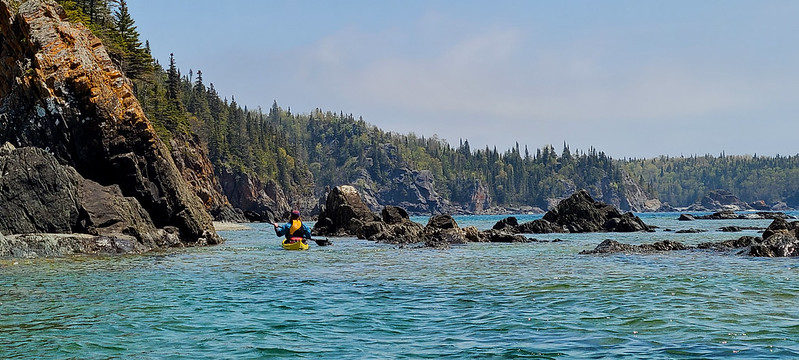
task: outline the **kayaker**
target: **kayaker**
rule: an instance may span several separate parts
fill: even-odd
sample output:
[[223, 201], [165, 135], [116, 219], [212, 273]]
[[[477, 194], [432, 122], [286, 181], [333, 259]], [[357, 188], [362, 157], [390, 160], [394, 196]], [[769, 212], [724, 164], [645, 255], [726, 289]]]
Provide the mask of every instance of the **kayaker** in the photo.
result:
[[277, 236], [285, 236], [286, 240], [293, 242], [299, 241], [303, 239], [311, 239], [311, 232], [307, 225], [303, 224], [300, 218], [300, 212], [297, 210], [292, 210], [289, 221], [282, 225], [277, 223], [273, 223], [275, 230]]

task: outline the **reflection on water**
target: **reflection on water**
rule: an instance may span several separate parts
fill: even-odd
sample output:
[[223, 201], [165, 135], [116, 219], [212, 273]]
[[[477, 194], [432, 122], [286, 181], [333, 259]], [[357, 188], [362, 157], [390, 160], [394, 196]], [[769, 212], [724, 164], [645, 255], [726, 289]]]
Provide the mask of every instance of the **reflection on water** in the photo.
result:
[[[578, 256], [608, 237], [626, 243], [648, 243], [669, 238], [691, 244], [730, 239], [758, 232], [724, 233], [715, 230], [725, 225], [767, 226], [771, 221], [712, 221], [676, 222], [676, 214], [647, 214], [644, 221], [660, 227], [656, 233], [534, 235], [540, 239], [563, 239], [555, 243], [501, 244], [471, 244], [446, 250], [406, 249], [349, 238], [333, 239], [336, 245], [301, 252], [283, 251], [270, 226], [254, 225], [252, 230], [220, 232], [228, 241], [220, 246], [132, 256], [29, 260], [0, 260], [0, 355], [4, 358], [168, 358], [213, 357], [249, 359], [262, 357], [347, 358], [590, 358], [613, 357], [656, 358], [799, 357], [799, 289], [796, 259], [758, 259], [699, 251], [689, 251], [649, 255]], [[459, 225], [489, 229], [501, 216], [457, 217]], [[711, 230], [701, 234], [676, 234], [663, 229], [679, 230], [690, 227]], [[541, 216], [518, 217], [521, 223]]]

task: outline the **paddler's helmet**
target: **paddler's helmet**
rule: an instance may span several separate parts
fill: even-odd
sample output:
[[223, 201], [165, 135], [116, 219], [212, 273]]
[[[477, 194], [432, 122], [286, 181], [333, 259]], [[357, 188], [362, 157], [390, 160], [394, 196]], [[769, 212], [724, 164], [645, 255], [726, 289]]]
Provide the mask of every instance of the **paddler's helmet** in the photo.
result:
[[297, 210], [293, 210], [291, 213], [291, 219], [295, 219], [300, 217], [300, 212]]

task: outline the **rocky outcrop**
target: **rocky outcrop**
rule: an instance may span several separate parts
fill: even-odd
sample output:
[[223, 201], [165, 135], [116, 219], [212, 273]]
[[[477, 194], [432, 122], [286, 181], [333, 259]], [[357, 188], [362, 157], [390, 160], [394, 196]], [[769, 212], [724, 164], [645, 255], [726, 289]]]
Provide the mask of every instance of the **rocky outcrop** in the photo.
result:
[[74, 168], [61, 164], [51, 155], [41, 149], [31, 147], [14, 149], [7, 143], [0, 152], [0, 204], [0, 232], [7, 234], [23, 234], [6, 236], [6, 240], [0, 243], [0, 256], [20, 256], [25, 257], [66, 255], [76, 253], [101, 253], [142, 252], [157, 248], [183, 246], [178, 229], [170, 226], [157, 228], [148, 214], [135, 198], [124, 196], [117, 185], [104, 186], [94, 181], [83, 178]]
[[774, 219], [792, 219], [796, 217], [780, 212], [750, 212], [739, 214], [731, 210], [725, 210], [706, 215], [701, 215], [681, 214], [678, 220], [684, 221], [695, 220], [751, 220]]
[[648, 194], [626, 171], [622, 171], [622, 184], [623, 195], [619, 205], [619, 208], [625, 211], [640, 212], [653, 212], [661, 210], [664, 207], [660, 200]]
[[236, 211], [224, 194], [206, 150], [202, 147], [197, 136], [179, 133], [170, 140], [171, 153], [178, 169], [193, 191], [200, 199], [205, 207], [217, 221], [236, 222], [243, 222], [247, 220], [241, 210]]
[[312, 230], [313, 235], [332, 236], [357, 236], [361, 230], [362, 226], [367, 223], [381, 221], [381, 218], [374, 214], [362, 200], [358, 192], [353, 186], [347, 185], [342, 185], [334, 188], [328, 193], [324, 207], [320, 210], [319, 218]]
[[233, 206], [243, 211], [249, 221], [274, 222], [283, 217], [292, 210], [280, 185], [275, 181], [271, 179], [263, 183], [257, 176], [246, 173], [242, 169], [230, 166], [224, 166], [219, 169], [219, 179], [224, 194]]
[[490, 194], [489, 190], [484, 183], [478, 180], [474, 180], [472, 188], [472, 194], [469, 202], [467, 205], [467, 210], [472, 213], [483, 213], [491, 207], [492, 200]]
[[388, 204], [406, 209], [409, 213], [419, 215], [450, 213], [452, 207], [448, 200], [439, 195], [434, 188], [434, 178], [432, 172], [428, 170], [417, 171], [404, 168], [394, 170], [391, 176], [392, 180], [390, 188], [379, 191], [379, 201], [383, 204]]
[[14, 9], [4, 0], [0, 4], [0, 35], [3, 39], [0, 50], [0, 143], [8, 141], [18, 147], [38, 147], [51, 153], [59, 163], [72, 167], [84, 178], [105, 186], [118, 185], [121, 195], [134, 199], [149, 216], [155, 227], [176, 229], [178, 238], [183, 245], [215, 244], [221, 241], [214, 231], [210, 216], [199, 199], [188, 187], [164, 144], [160, 141], [133, 94], [132, 85], [112, 62], [99, 39], [83, 26], [69, 24], [62, 8], [53, 2], [42, 0], [28, 0]]
[[599, 232], [606, 231], [615, 232], [648, 231], [649, 227], [631, 213], [621, 214], [619, 210], [607, 204], [595, 201], [585, 190], [580, 190], [560, 203], [556, 207], [545, 214], [542, 219], [554, 224], [560, 225], [565, 230], [572, 233], [593, 232]]
[[562, 201], [554, 208], [545, 214], [543, 218], [519, 225], [515, 218], [502, 220], [495, 225], [494, 229], [508, 231], [514, 233], [559, 233], [566, 232], [573, 233], [596, 232], [625, 232], [650, 231], [651, 227], [645, 224], [641, 219], [629, 212], [623, 214], [613, 206], [594, 200], [586, 190], [579, 190], [568, 198]]
[[720, 251], [734, 251], [739, 255], [746, 255], [758, 257], [794, 257], [799, 256], [799, 222], [788, 223], [783, 219], [775, 219], [764, 232], [762, 237], [743, 236], [738, 239], [719, 242], [702, 243], [694, 247], [687, 246], [679, 242], [665, 241], [652, 244], [635, 245], [623, 244], [613, 240], [605, 240], [594, 249], [581, 252], [581, 254], [633, 253], [649, 253], [657, 251], [689, 250], [694, 249]]
[[699, 202], [691, 205], [688, 209], [690, 211], [732, 211], [751, 210], [752, 208], [749, 204], [743, 201], [729, 191], [720, 189], [718, 189], [709, 191]]
[[421, 224], [411, 221], [407, 212], [402, 208], [391, 206], [386, 206], [381, 213], [382, 217], [378, 220], [368, 221], [364, 223], [357, 229], [357, 237], [374, 241], [388, 242], [396, 244], [407, 244], [419, 241], [423, 228]]
[[470, 242], [525, 242], [532, 241], [525, 237], [498, 230], [480, 231], [475, 227], [460, 228], [452, 215], [432, 215], [425, 226], [410, 220], [408, 213], [405, 209], [393, 206], [386, 206], [379, 217], [372, 213], [363, 202], [354, 187], [345, 185], [332, 189], [329, 193], [319, 218], [312, 231], [313, 235], [344, 236], [355, 236], [359, 238], [400, 245], [419, 244], [429, 247], [446, 248], [454, 244], [464, 244]]

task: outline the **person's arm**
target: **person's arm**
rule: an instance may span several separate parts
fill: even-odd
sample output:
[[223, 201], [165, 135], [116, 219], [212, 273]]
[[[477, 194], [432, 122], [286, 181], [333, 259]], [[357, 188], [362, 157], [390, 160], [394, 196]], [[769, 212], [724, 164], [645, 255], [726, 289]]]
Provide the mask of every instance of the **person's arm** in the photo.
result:
[[273, 223], [273, 225], [275, 229], [276, 236], [284, 236], [288, 230], [289, 229], [289, 225], [287, 224], [280, 225], [277, 223]]
[[305, 224], [303, 222], [302, 227], [304, 231], [305, 238], [310, 239], [311, 239], [311, 231], [309, 227]]

